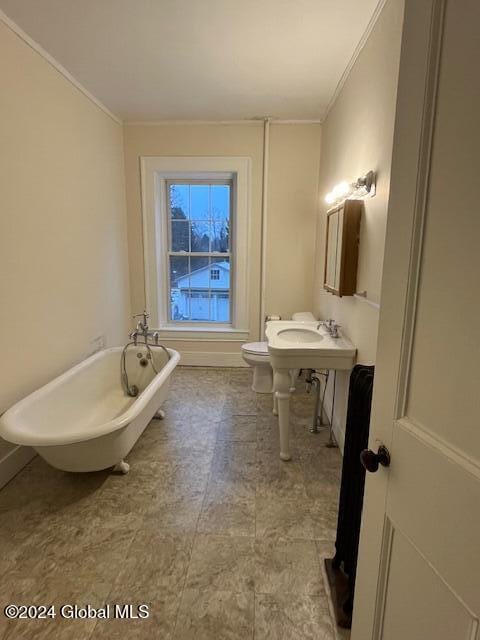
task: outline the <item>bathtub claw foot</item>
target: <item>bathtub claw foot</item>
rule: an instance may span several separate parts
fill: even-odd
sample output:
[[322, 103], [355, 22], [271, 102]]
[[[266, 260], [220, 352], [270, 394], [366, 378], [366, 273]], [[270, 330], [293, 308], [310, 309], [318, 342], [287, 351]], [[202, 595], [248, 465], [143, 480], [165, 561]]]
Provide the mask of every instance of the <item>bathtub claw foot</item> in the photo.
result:
[[162, 420], [164, 419], [166, 414], [165, 413], [163, 410], [159, 410], [154, 414], [153, 418], [155, 419]]
[[120, 462], [116, 464], [113, 468], [113, 473], [119, 474], [123, 474], [124, 475], [128, 473], [130, 469], [130, 467], [129, 463], [128, 463], [123, 460], [120, 461]]

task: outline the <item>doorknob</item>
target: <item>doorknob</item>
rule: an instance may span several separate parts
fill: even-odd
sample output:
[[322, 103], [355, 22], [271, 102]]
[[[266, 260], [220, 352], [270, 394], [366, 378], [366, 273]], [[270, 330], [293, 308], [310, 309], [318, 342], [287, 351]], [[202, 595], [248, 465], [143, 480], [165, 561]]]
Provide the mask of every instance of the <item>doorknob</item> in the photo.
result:
[[368, 449], [363, 450], [360, 455], [360, 459], [361, 463], [366, 470], [372, 473], [376, 472], [380, 465], [387, 467], [390, 465], [390, 454], [387, 448], [383, 445], [381, 445], [378, 450], [376, 454], [372, 451]]

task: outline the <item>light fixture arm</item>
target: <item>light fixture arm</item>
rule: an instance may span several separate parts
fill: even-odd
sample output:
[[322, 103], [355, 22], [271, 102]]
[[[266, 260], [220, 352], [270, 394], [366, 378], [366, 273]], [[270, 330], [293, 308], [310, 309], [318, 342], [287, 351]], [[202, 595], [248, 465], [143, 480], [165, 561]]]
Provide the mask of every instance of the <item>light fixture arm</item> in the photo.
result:
[[363, 187], [369, 194], [374, 186], [375, 188], [376, 179], [376, 175], [374, 171], [370, 170], [367, 174], [358, 178], [355, 184], [355, 188], [358, 189]]
[[363, 197], [367, 195], [373, 197], [376, 192], [376, 173], [370, 169], [365, 175], [361, 176], [353, 183], [348, 183], [344, 181], [336, 185], [331, 192], [326, 195], [325, 200], [328, 204], [333, 204], [353, 196], [357, 198]]

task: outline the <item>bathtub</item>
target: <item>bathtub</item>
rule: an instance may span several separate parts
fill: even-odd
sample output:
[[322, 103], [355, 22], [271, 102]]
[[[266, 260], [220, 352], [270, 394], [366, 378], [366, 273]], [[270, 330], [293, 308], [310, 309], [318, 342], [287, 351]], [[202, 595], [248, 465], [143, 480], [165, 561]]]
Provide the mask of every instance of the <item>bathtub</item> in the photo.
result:
[[86, 472], [104, 469], [115, 466], [121, 471], [128, 472], [128, 465], [123, 461], [153, 417], [158, 413], [167, 395], [170, 377], [181, 357], [176, 351], [168, 349], [170, 360], [163, 349], [152, 346], [153, 360], [158, 373], [153, 372], [152, 366], [142, 367], [139, 354], [145, 354], [145, 347], [132, 347], [128, 348], [126, 361], [130, 384], [135, 384], [140, 391], [134, 399], [125, 393], [121, 384], [120, 364], [123, 347], [110, 348], [97, 353], [74, 367], [14, 405], [0, 419], [0, 436], [9, 442], [33, 447], [50, 465], [62, 470], [76, 472]]

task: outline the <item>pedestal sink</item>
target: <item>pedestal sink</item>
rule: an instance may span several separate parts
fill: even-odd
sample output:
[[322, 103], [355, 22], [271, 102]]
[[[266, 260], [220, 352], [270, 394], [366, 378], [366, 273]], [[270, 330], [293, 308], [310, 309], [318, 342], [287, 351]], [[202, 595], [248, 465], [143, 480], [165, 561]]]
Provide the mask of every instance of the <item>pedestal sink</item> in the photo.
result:
[[290, 427], [289, 423], [290, 401], [291, 369], [317, 369], [350, 370], [355, 363], [356, 349], [352, 343], [344, 337], [332, 338], [323, 326], [319, 327], [317, 322], [278, 321], [267, 322], [266, 333], [271, 364], [274, 372], [274, 406], [278, 414], [280, 437], [280, 459], [285, 460], [291, 459], [290, 448]]

